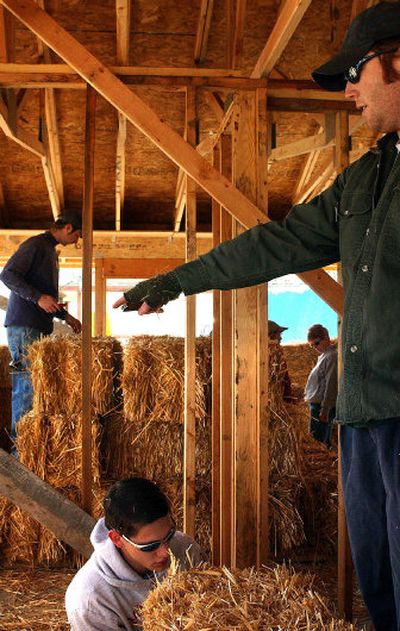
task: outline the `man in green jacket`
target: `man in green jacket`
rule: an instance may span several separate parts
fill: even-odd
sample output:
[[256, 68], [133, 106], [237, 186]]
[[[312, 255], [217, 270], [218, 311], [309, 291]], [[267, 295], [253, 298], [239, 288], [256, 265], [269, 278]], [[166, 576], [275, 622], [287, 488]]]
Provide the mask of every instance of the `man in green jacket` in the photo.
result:
[[342, 263], [345, 300], [342, 348], [344, 364], [335, 417], [341, 425], [342, 470], [347, 521], [353, 557], [362, 593], [377, 631], [400, 631], [400, 347], [400, 160], [398, 156], [400, 121], [400, 2], [382, 2], [358, 15], [353, 21], [340, 50], [331, 60], [313, 72], [313, 78], [321, 87], [336, 91], [344, 90], [347, 98], [352, 99], [371, 128], [386, 134], [374, 148], [339, 175], [332, 186], [310, 202], [295, 206], [282, 224], [272, 222], [254, 227], [231, 241], [224, 242], [203, 256], [166, 274], [143, 282], [128, 291], [114, 305], [147, 313], [156, 310], [183, 291], [187, 296], [211, 289], [231, 289], [262, 283], [282, 275], [318, 268], [338, 261]]

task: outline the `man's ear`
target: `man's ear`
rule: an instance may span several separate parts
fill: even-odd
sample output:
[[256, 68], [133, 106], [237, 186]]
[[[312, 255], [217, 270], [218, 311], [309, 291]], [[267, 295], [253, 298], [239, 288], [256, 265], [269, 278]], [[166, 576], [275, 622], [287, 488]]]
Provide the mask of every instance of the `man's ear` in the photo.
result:
[[121, 548], [123, 547], [123, 540], [121, 536], [118, 532], [114, 530], [110, 530], [108, 533], [108, 536], [116, 547]]

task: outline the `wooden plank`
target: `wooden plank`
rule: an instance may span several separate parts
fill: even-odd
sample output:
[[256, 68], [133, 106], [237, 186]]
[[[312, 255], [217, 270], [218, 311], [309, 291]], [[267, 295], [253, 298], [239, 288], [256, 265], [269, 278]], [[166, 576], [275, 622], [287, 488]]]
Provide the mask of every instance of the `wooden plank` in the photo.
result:
[[116, 44], [117, 48], [116, 55], [118, 65], [129, 65], [130, 28], [131, 20], [131, 0], [116, 0]]
[[[196, 296], [186, 296], [185, 362], [184, 428], [184, 531], [193, 537], [195, 536], [196, 496], [195, 463], [196, 429], [195, 401], [196, 393]], [[185, 222], [186, 244], [186, 261], [192, 261], [197, 257], [196, 247], [196, 189], [195, 182], [186, 175], [186, 209]], [[196, 142], [196, 94], [194, 90], [188, 90], [186, 96], [186, 105], [185, 128], [187, 141], [194, 146]]]
[[[171, 239], [171, 232], [111, 231], [93, 231], [93, 253], [94, 257], [131, 259], [135, 260], [149, 258], [179, 259], [184, 260], [185, 256], [185, 234], [176, 232]], [[22, 242], [31, 236], [37, 235], [37, 230], [6, 229], [2, 228], [0, 232], [0, 243], [2, 255], [8, 258], [13, 254]], [[211, 233], [197, 233], [196, 238], [198, 254], [203, 254], [210, 250], [212, 246]], [[79, 261], [82, 257], [82, 249], [72, 245], [63, 247], [61, 257]]]
[[118, 278], [141, 279], [149, 278], [155, 275], [165, 273], [184, 263], [186, 259], [182, 258], [162, 259], [163, 258], [154, 259], [117, 259], [103, 259], [103, 273], [105, 278]]
[[214, 114], [219, 124], [221, 124], [224, 114], [224, 110], [218, 98], [218, 95], [213, 93], [209, 91], [205, 91], [203, 95], [207, 103]]
[[243, 49], [244, 26], [246, 10], [246, 4], [247, 0], [236, 0], [235, 22], [233, 38], [232, 69], [240, 66], [242, 57]]
[[281, 9], [272, 31], [258, 59], [254, 69], [251, 74], [251, 78], [257, 78], [269, 75], [286, 47], [306, 11], [311, 3], [311, 0], [285, 0], [284, 4]]
[[[83, 242], [82, 279], [82, 307], [83, 311], [82, 324], [82, 366], [92, 367], [92, 247], [94, 172], [95, 134], [95, 123], [96, 93], [89, 85], [87, 89], [86, 109], [85, 150], [82, 230]], [[92, 426], [91, 390], [92, 380], [91, 370], [82, 370], [82, 505], [87, 512], [91, 512], [92, 500]]]
[[106, 336], [106, 277], [104, 273], [104, 259], [100, 258], [96, 258], [95, 261], [95, 336]]
[[[232, 532], [233, 566], [244, 568], [259, 563], [260, 538], [261, 500], [268, 502], [268, 493], [262, 497], [260, 485], [260, 439], [261, 435], [260, 376], [260, 335], [261, 325], [266, 330], [266, 321], [260, 322], [258, 293], [262, 289], [258, 287], [251, 287], [234, 291], [234, 338], [235, 342], [234, 387], [233, 395], [235, 408], [234, 417], [234, 449], [235, 457], [233, 481], [233, 498], [234, 516]], [[233, 126], [233, 179], [249, 198], [257, 202], [258, 171], [257, 158], [258, 147], [256, 115], [257, 111], [256, 94], [252, 93], [240, 93], [236, 100], [237, 112]], [[235, 228], [237, 235], [244, 230], [237, 224]], [[267, 291], [264, 284], [264, 296]], [[249, 354], [249, 349], [255, 350]]]
[[335, 156], [335, 169], [337, 174], [341, 173], [346, 168], [349, 166], [349, 147], [350, 149], [349, 140], [349, 123], [348, 114], [345, 112], [338, 112], [336, 115], [336, 133]]
[[[231, 291], [222, 291], [220, 295], [220, 320], [221, 324], [220, 343], [220, 355], [221, 359], [220, 372], [220, 381], [221, 385], [220, 396], [220, 527], [220, 563], [229, 567], [232, 562], [232, 527], [233, 511], [232, 504], [233, 498], [232, 494], [233, 450], [232, 438], [233, 426], [233, 299]], [[232, 159], [231, 137], [223, 134], [220, 139], [220, 170], [227, 178], [231, 179]], [[221, 242], [232, 238], [232, 216], [221, 207], [221, 225], [220, 232]]]
[[321, 151], [321, 150], [334, 145], [335, 140], [327, 135], [324, 128], [318, 133], [308, 137], [282, 145], [273, 149], [272, 150], [269, 157], [270, 161], [279, 161], [317, 151]]
[[[125, 177], [126, 155], [127, 121], [125, 116], [119, 112], [118, 115], [118, 126], [116, 158], [115, 205], [115, 227], [117, 231], [121, 230], [125, 195]], [[120, 65], [129, 65], [130, 26], [131, 20], [131, 0], [116, 0], [116, 31], [117, 63]]]
[[[2, 4], [8, 8], [27, 26], [41, 38], [96, 89], [106, 99], [182, 169], [189, 176], [225, 208], [246, 228], [253, 226], [266, 220], [264, 214], [226, 179], [222, 176], [192, 147], [181, 138], [178, 134], [159, 119], [155, 112], [118, 80], [113, 74], [49, 16], [44, 12], [31, 0], [0, 0]], [[335, 300], [331, 303], [332, 294], [328, 294], [327, 302], [336, 310], [340, 307], [340, 301]], [[308, 283], [314, 289], [313, 273], [308, 274]], [[341, 288], [337, 290], [340, 297]]]
[[48, 87], [45, 91], [45, 117], [47, 134], [46, 138], [48, 146], [48, 152], [49, 160], [54, 178], [54, 184], [57, 194], [57, 200], [58, 212], [64, 207], [64, 190], [62, 166], [60, 143], [58, 129], [56, 101], [55, 98], [55, 90]]
[[72, 502], [30, 471], [13, 456], [0, 449], [0, 494], [5, 497], [45, 527], [54, 533], [56, 537], [70, 546], [85, 557], [89, 557], [93, 550], [89, 539], [90, 533], [95, 524], [95, 520]]
[[194, 54], [194, 64], [200, 64], [204, 62], [207, 52], [208, 39], [209, 35], [213, 11], [214, 5], [214, 0], [201, 0], [196, 36]]
[[[211, 470], [212, 486], [211, 527], [212, 565], [220, 565], [220, 552], [221, 540], [220, 533], [221, 511], [220, 499], [221, 491], [221, 463], [220, 459], [221, 447], [220, 397], [221, 387], [220, 369], [221, 365], [221, 291], [213, 289], [213, 318], [212, 341], [212, 379], [211, 384], [212, 392], [211, 399], [212, 403], [211, 416], [211, 449], [212, 465]], [[212, 199], [212, 230], [213, 248], [221, 242], [221, 206]], [[220, 164], [219, 147], [215, 147], [213, 154], [213, 163], [218, 169]]]
[[[268, 412], [269, 356], [267, 323], [268, 319], [268, 289], [267, 284], [257, 287], [257, 344], [256, 348], [257, 358], [257, 417], [258, 421], [256, 442], [258, 446], [257, 463], [257, 526], [258, 530], [257, 539], [256, 564], [258, 568], [267, 562], [270, 557], [269, 534], [270, 529], [269, 478], [269, 421]], [[256, 204], [267, 216], [268, 210], [268, 174], [269, 120], [267, 108], [267, 89], [258, 89], [255, 94], [256, 118], [255, 124], [256, 146]]]

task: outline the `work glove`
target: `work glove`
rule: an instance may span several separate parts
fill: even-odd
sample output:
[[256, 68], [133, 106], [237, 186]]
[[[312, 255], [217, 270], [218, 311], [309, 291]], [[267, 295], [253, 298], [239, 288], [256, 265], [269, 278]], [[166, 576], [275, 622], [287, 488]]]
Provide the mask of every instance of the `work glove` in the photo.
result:
[[122, 311], [127, 311], [138, 310], [144, 302], [152, 309], [156, 310], [171, 301], [176, 299], [182, 291], [178, 278], [174, 271], [159, 275], [147, 280], [141, 282], [124, 293], [127, 304], [122, 306]]

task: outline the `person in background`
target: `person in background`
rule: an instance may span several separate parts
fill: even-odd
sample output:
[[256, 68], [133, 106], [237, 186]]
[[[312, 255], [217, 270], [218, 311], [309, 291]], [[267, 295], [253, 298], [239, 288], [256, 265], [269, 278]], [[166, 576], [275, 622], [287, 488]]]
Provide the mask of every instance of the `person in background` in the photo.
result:
[[319, 355], [317, 362], [309, 374], [305, 388], [304, 399], [308, 402], [310, 409], [310, 433], [315, 439], [331, 448], [332, 430], [332, 424], [335, 417], [338, 388], [338, 356], [336, 348], [332, 345], [327, 329], [320, 324], [315, 324], [308, 329], [307, 339], [308, 343]]
[[[295, 403], [297, 400], [293, 393], [292, 388], [291, 381], [286, 361], [282, 351], [283, 387], [283, 391], [282, 395], [285, 402], [290, 403]], [[274, 321], [268, 319], [268, 336], [270, 340], [275, 341], [281, 346], [282, 334], [283, 332], [289, 328], [287, 327], [283, 327], [278, 324]]]
[[16, 436], [16, 426], [19, 420], [32, 406], [32, 387], [27, 358], [27, 351], [30, 345], [42, 336], [52, 334], [54, 317], [62, 319], [78, 334], [81, 330], [81, 323], [64, 309], [58, 302], [58, 256], [56, 246], [77, 243], [81, 235], [81, 217], [72, 210], [64, 210], [61, 216], [56, 220], [48, 231], [32, 237], [23, 242], [8, 261], [0, 274], [0, 279], [11, 291], [8, 303], [4, 325], [7, 330], [8, 346], [11, 354], [12, 382], [12, 415], [11, 436], [14, 440]]
[[372, 149], [338, 175], [333, 184], [309, 202], [295, 205], [283, 221], [257, 225], [234, 239], [223, 242], [206, 254], [165, 274], [138, 284], [117, 300], [113, 306], [139, 310], [139, 314], [151, 313], [181, 294], [191, 295], [212, 289], [226, 290], [259, 284], [284, 275], [319, 268], [341, 261], [345, 299], [342, 332], [343, 369], [336, 408], [336, 420], [340, 423], [341, 469], [347, 524], [351, 549], [360, 587], [376, 631], [400, 631], [400, 543], [399, 539], [400, 491], [400, 301], [399, 278], [400, 226], [400, 160], [398, 156], [400, 124], [400, 2], [383, 1], [361, 12], [352, 21], [341, 48], [332, 58], [312, 73], [314, 80], [324, 89], [343, 92], [346, 98], [354, 102], [363, 119], [374, 132], [385, 134]]
[[176, 530], [168, 499], [156, 484], [144, 478], [133, 477], [116, 482], [110, 489], [104, 501], [104, 517], [97, 522], [90, 536], [94, 551], [90, 558], [74, 577], [66, 592], [66, 609], [71, 631], [108, 631], [119, 629], [130, 631], [141, 629], [140, 607], [147, 595], [166, 574], [171, 560], [171, 552], [183, 569], [187, 569], [204, 561], [204, 556], [198, 544], [190, 537]]

